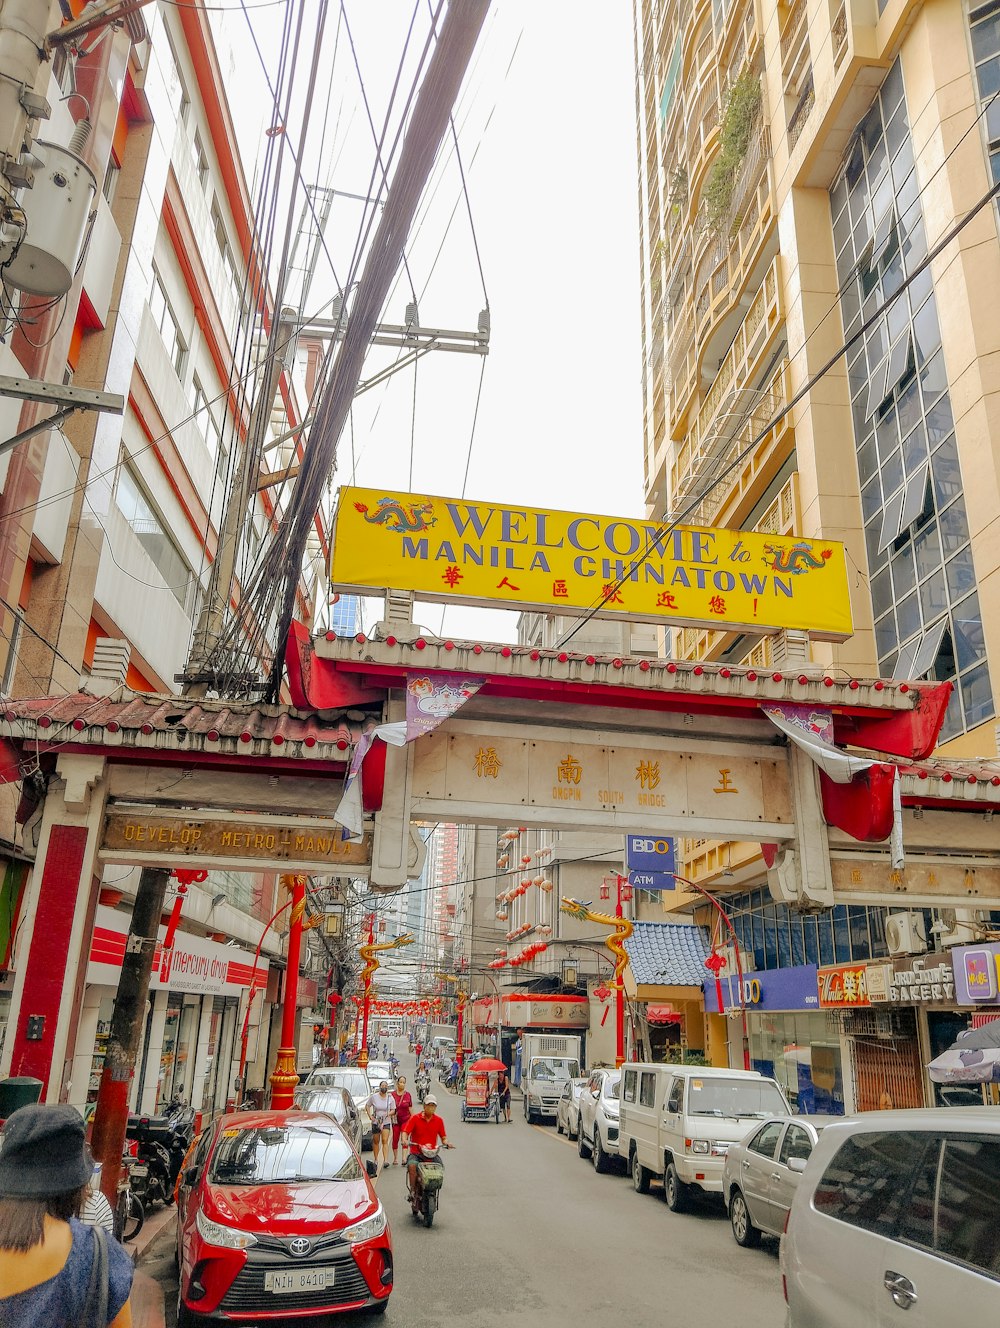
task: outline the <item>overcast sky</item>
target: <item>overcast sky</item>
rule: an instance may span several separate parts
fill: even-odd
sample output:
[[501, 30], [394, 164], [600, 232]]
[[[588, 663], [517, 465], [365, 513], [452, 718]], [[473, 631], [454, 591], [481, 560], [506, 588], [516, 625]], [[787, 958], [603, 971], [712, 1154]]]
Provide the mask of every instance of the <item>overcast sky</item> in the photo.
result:
[[[643, 516], [639, 292], [631, 5], [624, 0], [535, 0], [530, 4], [495, 0], [455, 116], [491, 311], [492, 332], [466, 492], [474, 499], [633, 516]], [[354, 417], [355, 477], [361, 486], [455, 495], [461, 494], [481, 366], [477, 357], [433, 353], [419, 361], [414, 414], [414, 370], [407, 369], [358, 399]], [[475, 330], [484, 297], [453, 151], [440, 158], [408, 254], [422, 325]], [[309, 175], [348, 193], [367, 193], [374, 161], [374, 144], [339, 6], [330, 4], [320, 96], [304, 146]], [[347, 0], [346, 10], [374, 120], [380, 129], [414, 9], [409, 0]], [[251, 179], [261, 168], [267, 100], [244, 18], [227, 15], [217, 23]], [[363, 217], [363, 204], [338, 197], [326, 238], [330, 259], [343, 280]], [[445, 623], [449, 635], [513, 639], [514, 616], [451, 606]], [[273, 80], [277, 73], [283, 6], [255, 10], [247, 6]], [[428, 5], [421, 1], [400, 86], [406, 90], [428, 27]], [[328, 258], [322, 257], [309, 303], [317, 308], [335, 289]], [[411, 286], [403, 275], [383, 317], [402, 323]], [[351, 439], [344, 435], [335, 486], [352, 480]], [[301, 106], [311, 52], [304, 48], [296, 65], [296, 101]], [[441, 610], [419, 605], [417, 619], [438, 631]], [[373, 352], [365, 378], [396, 353]], [[301, 115], [291, 115], [289, 138], [300, 147]], [[308, 16], [316, 13], [318, 0], [303, 0]]]

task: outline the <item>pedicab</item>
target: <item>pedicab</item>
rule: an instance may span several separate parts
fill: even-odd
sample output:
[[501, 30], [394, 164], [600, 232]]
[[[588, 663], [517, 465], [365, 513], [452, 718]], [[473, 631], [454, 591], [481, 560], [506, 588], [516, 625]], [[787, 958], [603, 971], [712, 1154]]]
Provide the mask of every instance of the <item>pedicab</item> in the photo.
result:
[[496, 1084], [496, 1075], [505, 1068], [502, 1062], [493, 1059], [476, 1061], [470, 1065], [466, 1073], [464, 1098], [461, 1107], [461, 1118], [463, 1122], [492, 1120], [498, 1124], [501, 1118], [501, 1109]]

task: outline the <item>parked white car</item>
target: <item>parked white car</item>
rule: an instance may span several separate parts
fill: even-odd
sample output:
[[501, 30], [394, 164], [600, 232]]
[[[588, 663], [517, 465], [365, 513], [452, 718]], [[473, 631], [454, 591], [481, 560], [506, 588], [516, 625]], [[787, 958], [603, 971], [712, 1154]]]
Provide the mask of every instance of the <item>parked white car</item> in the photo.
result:
[[619, 1093], [621, 1080], [621, 1071], [616, 1069], [599, 1068], [593, 1071], [580, 1096], [578, 1146], [579, 1157], [591, 1157], [596, 1171], [603, 1174], [609, 1171], [619, 1161], [618, 1150], [620, 1115]]
[[579, 1129], [580, 1101], [582, 1091], [588, 1082], [587, 1077], [576, 1077], [567, 1081], [559, 1100], [556, 1117], [557, 1133], [565, 1133], [570, 1140], [577, 1139]]
[[807, 1163], [793, 1200], [781, 1248], [781, 1266], [787, 1303], [787, 1328], [843, 1328], [847, 1325], [911, 1328], [935, 1328], [996, 1323], [1000, 1306], [1000, 1224], [997, 1220], [997, 1195], [1000, 1191], [1000, 1114], [993, 1107], [870, 1112], [831, 1124], [823, 1132]]
[[730, 1145], [723, 1168], [723, 1196], [737, 1243], [745, 1248], [758, 1246], [762, 1234], [780, 1235], [804, 1167], [823, 1129], [843, 1117], [811, 1116], [777, 1117], [768, 1121], [740, 1142]]

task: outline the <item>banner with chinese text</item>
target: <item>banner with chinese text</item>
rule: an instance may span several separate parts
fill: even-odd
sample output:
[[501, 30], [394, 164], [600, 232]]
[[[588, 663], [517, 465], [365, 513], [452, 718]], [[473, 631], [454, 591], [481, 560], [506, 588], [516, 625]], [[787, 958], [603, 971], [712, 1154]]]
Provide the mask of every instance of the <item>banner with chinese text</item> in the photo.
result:
[[841, 640], [851, 636], [852, 622], [844, 546], [840, 542], [721, 529], [682, 527], [670, 530], [656, 521], [502, 506], [498, 504], [348, 487], [339, 492], [330, 579], [336, 589], [398, 589], [413, 592], [418, 598], [567, 613], [591, 611], [661, 624], [699, 625], [769, 631], [785, 628], [806, 631], [822, 639]]

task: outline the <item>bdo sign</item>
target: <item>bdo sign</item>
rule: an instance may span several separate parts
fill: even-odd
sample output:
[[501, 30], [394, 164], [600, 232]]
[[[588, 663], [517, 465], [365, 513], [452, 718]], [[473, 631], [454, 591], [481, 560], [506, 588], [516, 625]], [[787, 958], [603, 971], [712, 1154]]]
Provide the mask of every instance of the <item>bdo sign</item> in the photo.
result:
[[676, 888], [675, 875], [676, 865], [675, 842], [673, 838], [636, 835], [627, 835], [626, 863], [630, 881], [633, 887], [649, 890], [671, 890]]

